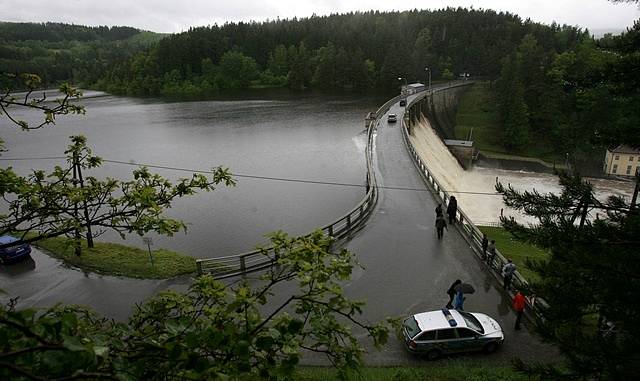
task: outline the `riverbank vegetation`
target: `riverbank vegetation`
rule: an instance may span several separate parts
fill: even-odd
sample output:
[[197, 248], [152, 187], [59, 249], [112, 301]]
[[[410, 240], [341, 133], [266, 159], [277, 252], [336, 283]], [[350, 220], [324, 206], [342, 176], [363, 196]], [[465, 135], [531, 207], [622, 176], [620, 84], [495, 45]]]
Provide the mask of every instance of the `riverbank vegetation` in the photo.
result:
[[527, 144], [515, 151], [507, 148], [505, 144], [504, 130], [500, 120], [495, 83], [488, 81], [477, 81], [460, 98], [456, 114], [455, 138], [465, 140], [472, 140], [476, 148], [486, 157], [509, 160], [529, 160], [533, 161], [542, 160], [546, 162], [551, 166], [555, 164], [559, 167], [564, 167], [566, 158], [565, 153], [561, 153], [553, 146], [547, 143], [533, 139]]
[[[561, 173], [559, 179], [562, 190], [559, 194], [539, 193], [535, 191], [516, 191], [511, 186], [498, 183], [496, 190], [502, 194], [506, 205], [535, 218], [538, 223], [523, 225], [511, 218], [501, 217], [501, 222], [508, 232], [519, 239], [536, 245], [550, 252], [549, 259], [531, 262], [531, 270], [540, 276], [530, 284], [530, 291], [543, 298], [549, 305], [540, 310], [541, 318], [536, 321], [536, 331], [544, 338], [556, 344], [566, 357], [575, 379], [591, 379], [616, 380], [632, 377], [640, 372], [640, 328], [637, 323], [640, 307], [635, 301], [640, 290], [640, 284], [637, 280], [640, 267], [637, 238], [640, 231], [640, 214], [637, 206], [618, 196], [611, 196], [605, 202], [596, 198], [591, 184], [577, 175]], [[592, 220], [588, 218], [591, 213], [598, 213], [607, 217]]]
[[472, 139], [480, 150], [490, 154], [523, 156], [542, 159], [550, 163], [572, 163], [580, 172], [599, 175], [604, 149], [624, 143], [640, 147], [640, 135], [636, 127], [640, 117], [640, 99], [633, 87], [640, 83], [637, 70], [632, 69], [640, 65], [637, 52], [640, 48], [640, 22], [633, 28], [619, 36], [606, 36], [598, 40], [584, 39], [574, 48], [564, 52], [546, 49], [536, 36], [529, 34], [523, 37], [517, 48], [503, 59], [500, 74], [495, 81], [477, 83], [461, 99], [457, 116], [456, 138], [466, 139], [473, 129]]
[[[446, 361], [435, 362], [423, 367], [364, 367], [357, 372], [348, 375], [345, 381], [402, 381], [406, 380], [419, 381], [467, 381], [490, 380], [513, 381], [537, 381], [541, 378], [520, 373], [510, 366], [478, 365], [477, 361], [467, 361], [453, 358]], [[327, 381], [340, 380], [335, 369], [323, 367], [302, 367], [297, 371], [293, 380], [300, 381]]]
[[111, 243], [95, 242], [94, 247], [88, 247], [85, 241], [82, 246], [83, 255], [77, 256], [75, 252], [75, 241], [65, 238], [52, 238], [35, 242], [35, 246], [43, 248], [53, 256], [60, 259], [67, 265], [91, 272], [108, 275], [147, 279], [164, 279], [181, 275], [192, 274], [196, 272], [196, 266], [195, 259], [169, 250], [161, 249], [150, 251], [134, 247]]
[[524, 242], [516, 238], [508, 231], [500, 227], [479, 226], [478, 228], [491, 240], [495, 240], [497, 249], [507, 258], [511, 259], [517, 266], [518, 271], [522, 274], [525, 279], [530, 282], [539, 280], [539, 274], [532, 270], [528, 263], [530, 261], [544, 261], [548, 260], [550, 256], [550, 252], [542, 249], [530, 243]]
[[[62, 82], [68, 82], [89, 88], [106, 74], [114, 64], [128, 59], [137, 53], [157, 44], [165, 35], [122, 26], [108, 27], [104, 26], [96, 27], [56, 23], [18, 23], [0, 22], [0, 73], [33, 73], [40, 77], [45, 88], [51, 88]], [[0, 85], [4, 85], [2, 76], [0, 76]]]

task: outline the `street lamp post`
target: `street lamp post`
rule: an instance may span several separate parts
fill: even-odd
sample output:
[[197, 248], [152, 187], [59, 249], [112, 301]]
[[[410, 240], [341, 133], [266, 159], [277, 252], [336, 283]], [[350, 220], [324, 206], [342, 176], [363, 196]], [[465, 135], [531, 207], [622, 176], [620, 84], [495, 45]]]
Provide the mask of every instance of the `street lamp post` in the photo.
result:
[[431, 72], [429, 67], [427, 67], [426, 66], [425, 71], [427, 71], [428, 75], [428, 90], [431, 90]]
[[405, 95], [404, 94], [406, 90], [407, 83], [407, 79], [402, 77], [398, 77], [399, 82], [400, 81], [404, 80], [404, 88], [401, 83], [401, 95]]

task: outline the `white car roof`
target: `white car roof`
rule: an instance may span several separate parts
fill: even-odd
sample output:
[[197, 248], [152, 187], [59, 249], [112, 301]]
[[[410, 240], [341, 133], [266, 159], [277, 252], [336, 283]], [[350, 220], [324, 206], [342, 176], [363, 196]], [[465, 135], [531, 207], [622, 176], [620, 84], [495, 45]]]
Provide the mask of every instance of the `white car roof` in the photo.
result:
[[[434, 311], [426, 312], [414, 315], [415, 320], [416, 320], [421, 331], [437, 329], [453, 328], [446, 317], [442, 310], [438, 310]], [[458, 311], [454, 309], [449, 310], [450, 315], [454, 318], [457, 324], [456, 324], [455, 328], [460, 327], [466, 328], [467, 326], [466, 321], [462, 317]]]

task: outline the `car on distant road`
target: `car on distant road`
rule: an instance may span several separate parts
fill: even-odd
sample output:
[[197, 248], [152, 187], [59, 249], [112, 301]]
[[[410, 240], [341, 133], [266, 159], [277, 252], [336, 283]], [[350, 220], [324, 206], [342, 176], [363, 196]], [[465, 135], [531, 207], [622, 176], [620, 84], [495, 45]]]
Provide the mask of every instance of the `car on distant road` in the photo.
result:
[[8, 235], [0, 236], [0, 245], [14, 244], [12, 245], [0, 248], [0, 263], [5, 264], [13, 263], [19, 261], [28, 257], [32, 250], [29, 244], [23, 243], [18, 239], [12, 236]]
[[397, 115], [392, 113], [390, 114], [388, 114], [388, 123], [395, 123], [397, 120]]
[[504, 340], [504, 335], [501, 327], [493, 318], [481, 313], [473, 313], [456, 310], [444, 309], [416, 314], [405, 319], [402, 326], [402, 334], [407, 348], [410, 352], [425, 355], [428, 359], [433, 360], [445, 354], [474, 351], [483, 351], [487, 353], [493, 352], [501, 346]]
[[404, 98], [400, 100], [399, 105], [402, 107], [406, 106], [407, 100], [406, 102], [406, 98]]

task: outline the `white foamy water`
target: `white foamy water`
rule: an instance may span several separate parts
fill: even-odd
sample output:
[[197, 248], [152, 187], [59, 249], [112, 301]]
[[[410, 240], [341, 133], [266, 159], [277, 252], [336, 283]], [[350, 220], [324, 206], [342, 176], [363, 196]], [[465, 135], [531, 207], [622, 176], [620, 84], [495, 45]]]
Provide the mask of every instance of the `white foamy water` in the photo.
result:
[[[474, 223], [479, 225], [497, 223], [502, 212], [507, 216], [513, 216], [520, 222], [536, 222], [532, 219], [505, 206], [500, 195], [496, 194], [495, 189], [496, 179], [504, 184], [511, 184], [514, 189], [522, 191], [535, 189], [540, 193], [557, 193], [561, 191], [557, 177], [551, 174], [520, 171], [515, 171], [476, 167], [466, 171], [461, 166], [432, 128], [427, 120], [423, 120], [415, 126], [410, 141], [435, 178], [447, 192], [456, 196], [460, 208]], [[603, 200], [612, 195], [622, 196], [629, 200], [633, 191], [633, 183], [629, 182], [606, 179], [598, 179], [588, 178], [594, 186], [596, 195], [599, 199]]]

